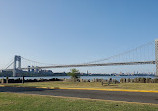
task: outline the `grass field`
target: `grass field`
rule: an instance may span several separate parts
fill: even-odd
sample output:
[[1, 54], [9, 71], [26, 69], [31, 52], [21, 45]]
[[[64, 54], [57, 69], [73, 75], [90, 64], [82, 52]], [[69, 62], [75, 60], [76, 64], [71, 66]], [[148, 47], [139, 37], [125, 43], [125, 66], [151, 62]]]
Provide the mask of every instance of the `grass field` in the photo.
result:
[[49, 96], [31, 95], [24, 94], [8, 93], [0, 93], [0, 111], [158, 111], [158, 105], [144, 104], [129, 103], [121, 102], [105, 101], [101, 101], [86, 99], [88, 100], [83, 99], [69, 98], [65, 98]]
[[54, 82], [36, 82], [28, 83], [20, 84], [22, 83], [14, 84], [6, 84], [4, 85], [11, 86], [28, 86], [43, 87], [54, 87], [59, 88], [57, 87], [70, 88], [95, 88], [110, 89], [122, 89], [137, 90], [151, 90], [155, 91], [156, 89], [158, 92], [158, 83], [126, 83], [112, 84], [108, 85], [110, 86], [106, 85], [102, 86], [100, 82], [68, 82], [60, 81], [56, 81]]

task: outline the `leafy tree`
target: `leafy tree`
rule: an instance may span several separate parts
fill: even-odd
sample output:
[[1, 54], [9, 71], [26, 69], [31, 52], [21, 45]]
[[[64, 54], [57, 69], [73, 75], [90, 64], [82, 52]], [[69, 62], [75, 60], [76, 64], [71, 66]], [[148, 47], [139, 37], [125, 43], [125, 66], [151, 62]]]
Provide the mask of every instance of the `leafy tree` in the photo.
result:
[[80, 70], [78, 70], [74, 68], [69, 70], [72, 71], [67, 74], [72, 77], [70, 78], [75, 82], [78, 80], [80, 72], [78, 71]]

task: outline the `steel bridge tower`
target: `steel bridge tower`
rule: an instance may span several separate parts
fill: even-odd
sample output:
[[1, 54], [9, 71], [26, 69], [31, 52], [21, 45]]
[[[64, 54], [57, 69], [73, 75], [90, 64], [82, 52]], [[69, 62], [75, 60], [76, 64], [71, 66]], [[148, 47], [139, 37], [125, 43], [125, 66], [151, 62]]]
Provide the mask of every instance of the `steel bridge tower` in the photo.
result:
[[158, 40], [155, 40], [155, 58], [156, 70], [156, 76], [158, 76]]
[[[13, 73], [13, 77], [16, 77], [16, 74], [18, 70], [21, 70], [21, 56], [19, 56], [15, 55], [14, 60]], [[17, 65], [17, 61], [18, 63], [18, 68]]]

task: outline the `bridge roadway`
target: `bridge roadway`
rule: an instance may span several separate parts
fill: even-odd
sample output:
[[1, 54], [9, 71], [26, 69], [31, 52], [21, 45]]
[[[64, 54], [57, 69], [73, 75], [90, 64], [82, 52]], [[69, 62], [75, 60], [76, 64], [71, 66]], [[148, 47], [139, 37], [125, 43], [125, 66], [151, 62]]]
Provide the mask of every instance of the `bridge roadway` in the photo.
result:
[[[113, 63], [109, 63], [95, 64], [79, 64], [65, 65], [59, 65], [45, 66], [38, 66], [38, 69], [42, 69], [57, 68], [61, 68], [76, 67], [85, 67], [100, 66], [111, 66], [126, 65], [135, 65], [150, 64], [155, 64], [155, 61], [140, 61], [138, 62], [127, 62]], [[21, 68], [21, 70], [27, 70], [28, 68], [28, 67], [24, 68]], [[4, 69], [7, 71], [11, 71], [14, 69]], [[30, 70], [31, 69], [35, 69], [35, 67], [29, 67]]]
[[56, 96], [73, 97], [84, 98], [97, 99], [108, 100], [121, 101], [134, 102], [147, 103], [151, 103], [158, 104], [158, 93], [154, 93], [140, 92], [133, 92], [109, 91], [90, 90], [76, 90], [54, 89], [45, 89], [39, 88], [21, 87], [0, 87], [0, 92], [7, 92], [20, 93], [31, 94], [48, 95]]

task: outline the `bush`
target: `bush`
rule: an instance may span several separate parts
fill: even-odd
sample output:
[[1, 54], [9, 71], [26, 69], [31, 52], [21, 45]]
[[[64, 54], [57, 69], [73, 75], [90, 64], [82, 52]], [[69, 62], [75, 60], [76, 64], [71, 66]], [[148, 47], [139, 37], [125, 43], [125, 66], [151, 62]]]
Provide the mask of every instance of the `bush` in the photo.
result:
[[72, 81], [76, 82], [77, 80], [78, 82], [79, 74], [80, 74], [79, 70], [78, 70], [74, 68], [74, 69], [69, 70], [72, 71], [67, 74], [70, 76], [71, 76]]

